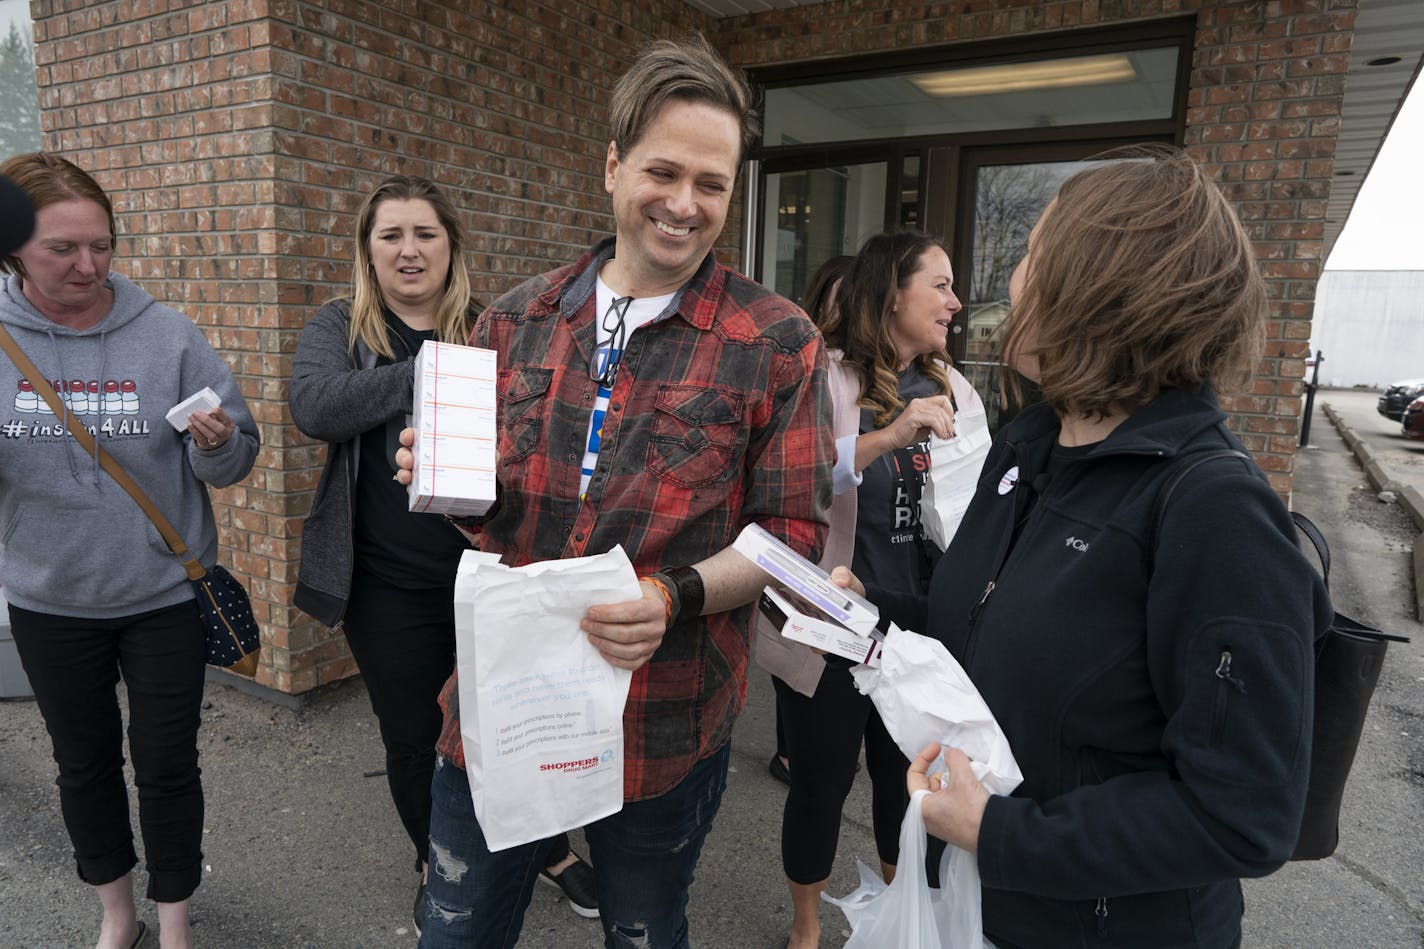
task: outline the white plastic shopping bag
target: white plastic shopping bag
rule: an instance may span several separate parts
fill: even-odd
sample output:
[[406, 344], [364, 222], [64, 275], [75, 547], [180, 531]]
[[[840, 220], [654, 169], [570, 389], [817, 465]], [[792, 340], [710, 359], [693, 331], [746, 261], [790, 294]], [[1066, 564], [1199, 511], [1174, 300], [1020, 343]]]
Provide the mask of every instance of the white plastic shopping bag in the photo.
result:
[[920, 519], [926, 534], [941, 550], [946, 549], [956, 532], [975, 490], [979, 476], [992, 441], [984, 405], [976, 400], [975, 405], [962, 407], [954, 415], [955, 433], [951, 439], [944, 440], [932, 435], [930, 441], [930, 469], [922, 489], [920, 504]]
[[623, 804], [624, 742], [622, 717], [632, 673], [607, 663], [578, 626], [589, 606], [635, 600], [641, 595], [636, 575], [622, 547], [598, 556], [541, 562], [514, 569], [489, 560], [489, 556], [467, 551], [461, 562], [455, 589], [456, 644], [462, 741], [475, 812], [490, 851], [497, 851], [579, 827], [620, 810]]
[[[964, 670], [940, 642], [890, 625], [878, 667], [855, 667], [851, 670], [859, 691], [869, 696], [898, 747], [912, 760], [931, 742], [960, 749], [969, 757], [974, 774], [992, 794], [1010, 794], [1023, 778], [1000, 727]], [[900, 853], [895, 880], [887, 886], [861, 864], [861, 887], [842, 900], [826, 899], [842, 908], [853, 929], [848, 948], [894, 946], [906, 949], [979, 949], [983, 945], [980, 879], [974, 855], [948, 845], [940, 864], [940, 889], [930, 891], [923, 869], [926, 846], [921, 791], [914, 795], [901, 828]], [[931, 775], [945, 770], [941, 755], [928, 770]]]
[[841, 900], [823, 895], [825, 900], [841, 908], [853, 932], [844, 949], [977, 949], [988, 944], [983, 940], [979, 876], [975, 856], [955, 847], [947, 846], [940, 862], [940, 889], [930, 889], [924, 867], [927, 849], [926, 831], [922, 813], [923, 798], [930, 792], [920, 791], [913, 794], [900, 831], [898, 864], [894, 880], [888, 885], [861, 861], [856, 861], [861, 885]]

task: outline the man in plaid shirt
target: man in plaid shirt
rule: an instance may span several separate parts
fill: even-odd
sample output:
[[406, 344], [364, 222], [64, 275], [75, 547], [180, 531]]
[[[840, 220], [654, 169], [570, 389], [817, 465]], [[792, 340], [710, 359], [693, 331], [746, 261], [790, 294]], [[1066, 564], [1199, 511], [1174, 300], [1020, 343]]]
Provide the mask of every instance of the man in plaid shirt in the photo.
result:
[[[622, 543], [643, 582], [641, 600], [590, 608], [582, 627], [608, 662], [634, 671], [625, 713], [625, 807], [586, 828], [607, 946], [687, 946], [686, 892], [725, 785], [731, 728], [745, 698], [752, 605], [767, 577], [729, 546], [743, 526], [754, 521], [814, 561], [825, 538], [834, 452], [824, 350], [817, 331], [799, 308], [717, 262], [710, 249], [722, 230], [742, 157], [757, 131], [746, 83], [701, 40], [648, 46], [613, 91], [605, 186], [612, 199], [617, 232], [573, 264], [532, 279], [497, 301], [480, 316], [471, 343], [499, 352], [499, 504], [480, 526], [480, 546], [510, 565], [600, 553]], [[446, 719], [432, 792], [431, 863], [420, 946], [514, 946], [548, 842], [489, 852], [473, 812], [460, 738], [457, 689], [453, 675], [440, 696]]]

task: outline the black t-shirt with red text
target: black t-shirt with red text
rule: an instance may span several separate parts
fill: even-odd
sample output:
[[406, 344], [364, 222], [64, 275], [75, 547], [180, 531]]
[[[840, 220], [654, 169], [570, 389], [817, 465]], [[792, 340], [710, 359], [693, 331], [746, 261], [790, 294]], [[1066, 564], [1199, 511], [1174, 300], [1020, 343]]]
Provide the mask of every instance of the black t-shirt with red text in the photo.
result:
[[[898, 592], [923, 593], [941, 552], [925, 537], [920, 521], [920, 500], [930, 461], [928, 440], [881, 455], [862, 471], [863, 481], [857, 489], [857, 522], [852, 569], [863, 582]], [[898, 375], [900, 396], [906, 404], [916, 398], [940, 394], [942, 389], [912, 364]], [[865, 434], [878, 430], [871, 411], [862, 408], [860, 433]]]

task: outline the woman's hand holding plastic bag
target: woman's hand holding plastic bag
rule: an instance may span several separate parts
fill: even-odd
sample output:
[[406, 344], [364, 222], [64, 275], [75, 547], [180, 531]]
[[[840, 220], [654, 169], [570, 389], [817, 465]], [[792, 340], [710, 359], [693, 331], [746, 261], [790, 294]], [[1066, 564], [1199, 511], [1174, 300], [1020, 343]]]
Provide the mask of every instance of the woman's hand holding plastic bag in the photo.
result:
[[973, 854], [948, 846], [940, 862], [941, 888], [931, 890], [925, 872], [927, 841], [921, 808], [931, 795], [923, 789], [913, 794], [900, 833], [900, 855], [894, 880], [887, 885], [861, 861], [856, 862], [862, 885], [841, 900], [823, 894], [823, 899], [841, 908], [853, 931], [844, 949], [940, 949], [978, 949], [983, 943], [977, 867]]
[[990, 794], [975, 776], [970, 759], [961, 751], [954, 748], [945, 749], [943, 760], [946, 769], [929, 774], [936, 766], [941, 747], [939, 743], [931, 743], [913, 760], [907, 775], [907, 788], [912, 795], [919, 791], [928, 792], [923, 807], [923, 822], [928, 833], [970, 854], [976, 853], [980, 825]]

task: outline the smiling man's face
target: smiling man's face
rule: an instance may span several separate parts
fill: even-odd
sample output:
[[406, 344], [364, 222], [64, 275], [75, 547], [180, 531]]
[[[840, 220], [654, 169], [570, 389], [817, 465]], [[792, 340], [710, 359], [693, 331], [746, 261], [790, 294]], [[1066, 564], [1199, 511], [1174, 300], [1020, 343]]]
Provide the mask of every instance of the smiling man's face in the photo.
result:
[[618, 294], [645, 297], [670, 293], [681, 287], [696, 271], [725, 225], [740, 155], [740, 126], [734, 114], [709, 105], [673, 99], [665, 103], [638, 142], [619, 159], [615, 145], [610, 143], [606, 165], [605, 186], [612, 198], [617, 231], [616, 257], [604, 269], [604, 279]]

